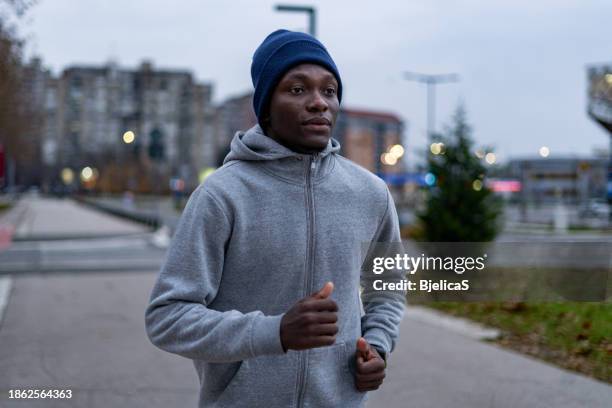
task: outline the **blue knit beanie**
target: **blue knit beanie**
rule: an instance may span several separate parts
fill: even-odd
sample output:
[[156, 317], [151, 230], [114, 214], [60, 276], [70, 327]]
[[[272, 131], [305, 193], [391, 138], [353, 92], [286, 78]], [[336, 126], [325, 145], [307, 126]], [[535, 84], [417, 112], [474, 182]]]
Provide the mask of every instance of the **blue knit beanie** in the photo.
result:
[[252, 81], [255, 89], [253, 99], [253, 108], [261, 126], [262, 124], [262, 115], [278, 82], [286, 72], [297, 65], [304, 63], [314, 63], [322, 66], [331, 72], [335, 77], [338, 83], [337, 97], [341, 102], [342, 86], [339, 72], [333, 60], [322, 43], [312, 36], [304, 33], [285, 30], [278, 30], [268, 35], [255, 52], [252, 59], [251, 72]]

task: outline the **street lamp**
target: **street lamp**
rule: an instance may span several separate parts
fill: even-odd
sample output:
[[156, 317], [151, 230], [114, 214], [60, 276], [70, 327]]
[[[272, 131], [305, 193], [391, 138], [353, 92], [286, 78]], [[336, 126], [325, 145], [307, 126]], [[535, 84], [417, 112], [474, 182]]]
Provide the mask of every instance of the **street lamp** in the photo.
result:
[[309, 16], [309, 34], [316, 38], [316, 8], [308, 6], [284, 5], [276, 5], [275, 7], [276, 11], [287, 12], [292, 12], [307, 13]]
[[123, 142], [127, 144], [133, 143], [135, 139], [135, 135], [133, 131], [126, 131], [123, 135]]
[[424, 83], [427, 85], [427, 133], [429, 138], [431, 139], [435, 130], [435, 86], [442, 83], [458, 82], [459, 78], [458, 74], [451, 73], [451, 74], [434, 75], [411, 72], [404, 72], [404, 78], [408, 80]]
[[124, 160], [124, 152], [125, 146], [130, 145], [135, 142], [136, 138], [135, 132], [131, 130], [126, 130], [123, 134], [119, 143], [119, 145], [115, 151], [116, 157], [115, 155], [116, 173], [117, 173], [116, 180], [116, 185], [121, 190], [123, 186], [121, 175], [122, 171], [121, 172], [122, 167], [121, 165]]

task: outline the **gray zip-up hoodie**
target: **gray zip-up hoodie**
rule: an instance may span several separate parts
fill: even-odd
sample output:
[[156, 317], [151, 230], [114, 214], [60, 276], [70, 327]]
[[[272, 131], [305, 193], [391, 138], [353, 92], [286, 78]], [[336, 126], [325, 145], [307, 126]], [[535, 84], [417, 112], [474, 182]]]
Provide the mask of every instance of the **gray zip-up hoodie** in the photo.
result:
[[[371, 344], [389, 353], [394, 349], [404, 308], [404, 298], [401, 293], [381, 296], [367, 288], [359, 296], [362, 242], [400, 241], [397, 215], [392, 198], [384, 182], [366, 170], [337, 154], [340, 145], [333, 138], [322, 152], [310, 155], [293, 152], [265, 135], [258, 125], [245, 132], [236, 133], [224, 163], [194, 191], [182, 215], [145, 313], [146, 331], [152, 343], [164, 350], [193, 360], [201, 385], [199, 407], [361, 407], [366, 395], [356, 390], [354, 383], [356, 342], [361, 335]], [[279, 329], [282, 316], [294, 303], [320, 289], [328, 281], [335, 283], [331, 298], [338, 303], [338, 333], [334, 345], [301, 351], [282, 351]]]

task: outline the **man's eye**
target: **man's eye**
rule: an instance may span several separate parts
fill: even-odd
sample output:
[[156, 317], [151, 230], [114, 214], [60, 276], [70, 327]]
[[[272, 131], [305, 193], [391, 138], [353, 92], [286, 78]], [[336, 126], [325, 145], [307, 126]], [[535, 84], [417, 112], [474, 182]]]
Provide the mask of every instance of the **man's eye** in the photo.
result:
[[327, 95], [332, 96], [336, 94], [336, 92], [335, 88], [331, 87], [327, 88], [325, 92], [326, 92]]
[[291, 93], [294, 94], [299, 94], [303, 92], [303, 88], [301, 87], [292, 87], [290, 90]]

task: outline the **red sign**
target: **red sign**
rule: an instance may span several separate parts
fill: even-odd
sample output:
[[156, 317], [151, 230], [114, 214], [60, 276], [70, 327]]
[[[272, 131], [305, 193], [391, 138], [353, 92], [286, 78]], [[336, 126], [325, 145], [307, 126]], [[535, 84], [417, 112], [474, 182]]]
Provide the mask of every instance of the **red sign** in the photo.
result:
[[492, 191], [497, 192], [520, 192], [522, 188], [522, 183], [517, 180], [500, 180], [490, 179], [488, 185]]

